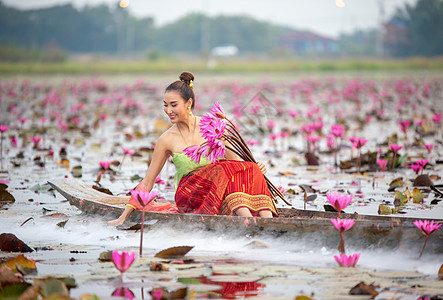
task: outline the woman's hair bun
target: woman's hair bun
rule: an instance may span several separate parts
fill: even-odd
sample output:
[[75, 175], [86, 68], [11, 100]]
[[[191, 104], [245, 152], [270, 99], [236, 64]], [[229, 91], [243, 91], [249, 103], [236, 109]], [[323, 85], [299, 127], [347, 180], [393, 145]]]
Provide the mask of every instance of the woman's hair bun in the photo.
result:
[[192, 73], [188, 72], [182, 72], [179, 77], [180, 81], [181, 81], [185, 82], [188, 86], [192, 80], [193, 82], [194, 80], [194, 75]]

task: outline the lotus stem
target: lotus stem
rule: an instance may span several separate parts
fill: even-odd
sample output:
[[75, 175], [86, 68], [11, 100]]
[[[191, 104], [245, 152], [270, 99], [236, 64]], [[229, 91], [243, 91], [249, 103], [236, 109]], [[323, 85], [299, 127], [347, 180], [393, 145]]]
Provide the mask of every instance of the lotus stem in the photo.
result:
[[343, 231], [340, 231], [340, 242], [338, 248], [338, 249], [341, 254], [345, 254], [345, 248], [344, 239], [344, 235]]
[[140, 239], [140, 248], [139, 253], [141, 258], [142, 254], [142, 251], [143, 247], [142, 249], [143, 239], [143, 233], [144, 225], [145, 211], [143, 207], [142, 216], [141, 230]]
[[419, 257], [420, 259], [423, 253], [428, 239], [429, 235], [426, 235], [426, 236], [422, 249], [420, 253]]

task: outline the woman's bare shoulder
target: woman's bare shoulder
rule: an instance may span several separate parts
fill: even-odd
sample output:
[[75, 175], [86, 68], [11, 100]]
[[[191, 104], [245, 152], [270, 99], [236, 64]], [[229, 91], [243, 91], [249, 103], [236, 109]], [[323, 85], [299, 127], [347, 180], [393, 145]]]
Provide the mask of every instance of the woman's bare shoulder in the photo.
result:
[[173, 142], [176, 137], [176, 132], [175, 126], [173, 126], [167, 130], [163, 133], [161, 134], [157, 141], [156, 147], [158, 147], [168, 152], [172, 152], [171, 149], [172, 145], [174, 144]]

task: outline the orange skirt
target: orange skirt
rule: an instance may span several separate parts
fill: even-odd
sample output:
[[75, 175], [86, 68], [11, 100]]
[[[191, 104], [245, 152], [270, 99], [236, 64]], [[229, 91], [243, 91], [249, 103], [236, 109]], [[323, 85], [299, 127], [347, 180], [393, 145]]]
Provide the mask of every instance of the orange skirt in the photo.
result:
[[215, 163], [206, 166], [194, 174], [182, 178], [176, 191], [175, 200], [180, 213], [186, 213], [216, 215], [233, 215], [235, 210], [242, 207], [248, 208], [251, 212], [253, 216], [259, 216], [259, 211], [264, 210], [268, 210], [272, 211], [273, 215], [277, 217], [277, 211], [272, 201], [266, 181], [257, 164], [251, 162], [230, 160], [220, 160]]

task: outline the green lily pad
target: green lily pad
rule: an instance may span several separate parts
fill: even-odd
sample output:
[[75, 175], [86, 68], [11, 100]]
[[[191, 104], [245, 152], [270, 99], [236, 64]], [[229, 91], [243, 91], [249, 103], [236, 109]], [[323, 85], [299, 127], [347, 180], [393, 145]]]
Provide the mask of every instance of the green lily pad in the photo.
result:
[[15, 200], [14, 196], [4, 189], [0, 189], [0, 204], [10, 204], [15, 202]]
[[18, 299], [30, 285], [26, 283], [19, 283], [17, 284], [9, 285], [0, 290], [0, 299]]
[[413, 201], [413, 203], [421, 203], [423, 200], [424, 196], [422, 192], [417, 188], [414, 188], [413, 191], [412, 195]]
[[380, 204], [378, 210], [378, 214], [381, 215], [388, 215], [392, 214], [392, 209], [388, 206], [384, 204]]

